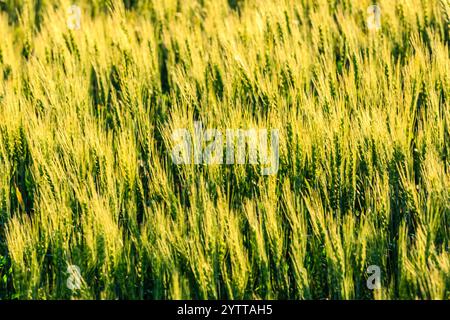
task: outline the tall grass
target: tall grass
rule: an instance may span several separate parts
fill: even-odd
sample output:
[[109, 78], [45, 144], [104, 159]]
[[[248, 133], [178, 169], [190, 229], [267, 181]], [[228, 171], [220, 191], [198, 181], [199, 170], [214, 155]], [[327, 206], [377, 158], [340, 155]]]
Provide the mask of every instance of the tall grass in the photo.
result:
[[[66, 8], [72, 3], [61, 0], [0, 0], [0, 299], [204, 299], [450, 299], [450, 69], [449, 44], [450, 3], [446, 0], [380, 0], [382, 29], [375, 33], [366, 28], [366, 10], [371, 1], [333, 0], [247, 0], [243, 1], [213, 0], [76, 1], [83, 11], [81, 30], [69, 30], [66, 25]], [[277, 175], [263, 176], [258, 165], [175, 165], [171, 159], [171, 131], [180, 128], [193, 129], [193, 121], [202, 121], [207, 128], [274, 128], [280, 130], [280, 168]], [[70, 291], [66, 285], [68, 265], [78, 265], [84, 280], [81, 290]], [[382, 289], [371, 291], [366, 287], [368, 265], [380, 266]]]

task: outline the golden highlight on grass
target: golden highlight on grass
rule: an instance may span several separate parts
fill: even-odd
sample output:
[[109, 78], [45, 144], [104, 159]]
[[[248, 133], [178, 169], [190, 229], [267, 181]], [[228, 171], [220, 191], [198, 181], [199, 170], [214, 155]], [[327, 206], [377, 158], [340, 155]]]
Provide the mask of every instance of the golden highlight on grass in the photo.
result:
[[[81, 30], [68, 30], [66, 9], [73, 3], [61, 0], [0, 0], [0, 299], [433, 299], [450, 299], [450, 32], [450, 4], [448, 0], [380, 0], [381, 30], [369, 31], [366, 22], [369, 1], [343, 0], [178, 0], [76, 1], [82, 10]], [[171, 159], [173, 129], [192, 128], [195, 120], [209, 128], [280, 129], [280, 166], [277, 175], [262, 176], [260, 165], [175, 165]], [[83, 280], [81, 290], [69, 290], [66, 284], [69, 265], [79, 266]], [[381, 290], [369, 290], [366, 284], [370, 264], [381, 268]]]

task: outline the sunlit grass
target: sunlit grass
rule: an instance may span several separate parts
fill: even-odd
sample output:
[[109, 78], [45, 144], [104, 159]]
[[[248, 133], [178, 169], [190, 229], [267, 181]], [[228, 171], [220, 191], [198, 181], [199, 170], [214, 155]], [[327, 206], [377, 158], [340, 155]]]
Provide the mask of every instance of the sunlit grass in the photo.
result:
[[[450, 299], [450, 100], [449, 31], [450, 5], [448, 0], [380, 0], [382, 28], [377, 32], [367, 30], [366, 17], [370, 1], [332, 0], [228, 0], [170, 0], [118, 1], [77, 1], [82, 10], [81, 30], [68, 30], [66, 10], [72, 2], [56, 0], [31, 1], [9, 0], [0, 2], [0, 298], [47, 299], [93, 298], [114, 299]], [[277, 175], [263, 176], [259, 165], [176, 165], [171, 161], [172, 131], [179, 128], [193, 129], [194, 121], [202, 121], [207, 128], [227, 129], [272, 128], [280, 130], [280, 166]], [[67, 289], [67, 266], [78, 265], [84, 280], [80, 291]], [[380, 266], [382, 289], [371, 291], [366, 287], [367, 266]]]

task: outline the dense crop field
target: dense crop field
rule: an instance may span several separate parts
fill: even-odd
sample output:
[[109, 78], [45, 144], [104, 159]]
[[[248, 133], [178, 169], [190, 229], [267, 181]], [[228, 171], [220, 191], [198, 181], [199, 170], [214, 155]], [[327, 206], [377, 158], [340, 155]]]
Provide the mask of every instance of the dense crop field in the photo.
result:
[[[446, 0], [380, 0], [381, 30], [367, 28], [368, 0], [169, 0], [75, 1], [81, 10], [81, 28], [69, 28], [67, 10], [73, 3], [60, 0], [0, 0], [0, 299], [438, 299], [450, 299], [450, 2]], [[205, 128], [279, 131], [279, 168], [274, 174], [262, 175], [263, 163], [231, 164], [177, 164], [171, 155], [175, 145], [172, 133], [181, 128], [193, 133], [200, 121]], [[381, 269], [380, 288], [373, 290], [367, 286], [369, 265]], [[74, 265], [82, 282], [72, 287]]]

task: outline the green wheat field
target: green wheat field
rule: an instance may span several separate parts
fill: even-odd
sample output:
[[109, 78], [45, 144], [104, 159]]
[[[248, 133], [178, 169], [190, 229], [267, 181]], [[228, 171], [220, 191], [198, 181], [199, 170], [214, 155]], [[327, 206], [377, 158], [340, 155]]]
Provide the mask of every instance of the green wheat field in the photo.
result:
[[[114, 1], [0, 0], [0, 299], [450, 299], [450, 0], [378, 0], [382, 26], [378, 31], [367, 27], [369, 0], [119, 0]], [[261, 174], [262, 164], [174, 164], [172, 132], [182, 127], [192, 131], [197, 120], [209, 129], [279, 129], [279, 171], [271, 176]], [[81, 28], [69, 28], [67, 10], [73, 3], [81, 8]], [[368, 289], [369, 266], [380, 267], [380, 288]], [[78, 268], [76, 289], [72, 286], [74, 265]]]

